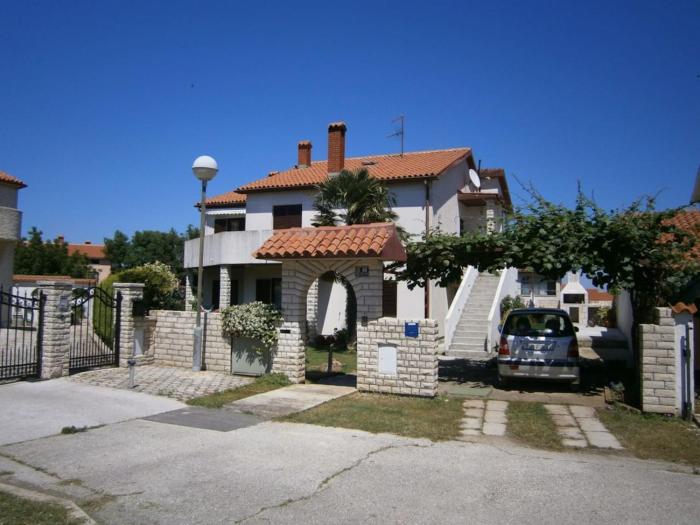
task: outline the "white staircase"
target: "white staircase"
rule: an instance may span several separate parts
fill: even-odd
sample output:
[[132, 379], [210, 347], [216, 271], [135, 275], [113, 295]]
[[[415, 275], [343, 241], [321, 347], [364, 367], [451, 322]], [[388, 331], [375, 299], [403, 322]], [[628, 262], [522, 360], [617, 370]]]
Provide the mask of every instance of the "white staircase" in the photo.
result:
[[474, 359], [491, 357], [491, 351], [487, 347], [487, 343], [490, 326], [488, 319], [491, 308], [498, 288], [500, 276], [487, 273], [480, 273], [477, 277], [457, 325], [446, 355], [450, 356]]

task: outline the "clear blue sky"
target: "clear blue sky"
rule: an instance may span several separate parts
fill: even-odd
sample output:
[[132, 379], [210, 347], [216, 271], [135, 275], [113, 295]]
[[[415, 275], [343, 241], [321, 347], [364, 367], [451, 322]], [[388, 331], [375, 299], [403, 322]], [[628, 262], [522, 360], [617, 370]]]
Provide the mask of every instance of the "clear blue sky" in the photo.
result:
[[[0, 1], [0, 168], [26, 181], [29, 187], [20, 193], [24, 232], [35, 224], [50, 238], [63, 233], [70, 241], [99, 240], [119, 229], [129, 233], [142, 229], [182, 228], [198, 221], [193, 207], [199, 189], [189, 167], [196, 156], [209, 153], [218, 159], [221, 171], [209, 190], [214, 195], [296, 163], [296, 141], [313, 140], [315, 159], [326, 158], [326, 124], [339, 119], [348, 123], [347, 155], [396, 152], [399, 143], [386, 137], [392, 130], [391, 119], [405, 113], [407, 151], [470, 145], [484, 166], [500, 166], [524, 181], [532, 181], [547, 198], [571, 203], [579, 179], [606, 209], [623, 205], [645, 193], [661, 191], [660, 208], [686, 204], [700, 159], [700, 1], [503, 2], [290, 2], [277, 5], [267, 2]], [[523, 193], [511, 178], [515, 196]]]

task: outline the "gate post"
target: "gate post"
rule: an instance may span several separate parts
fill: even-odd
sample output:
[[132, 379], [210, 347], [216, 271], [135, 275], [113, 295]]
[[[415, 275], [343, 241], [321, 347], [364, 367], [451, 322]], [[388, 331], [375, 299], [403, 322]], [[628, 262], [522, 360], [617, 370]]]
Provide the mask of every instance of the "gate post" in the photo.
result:
[[145, 355], [138, 355], [136, 351], [137, 341], [141, 338], [141, 348], [143, 348], [143, 330], [145, 326], [145, 319], [141, 318], [134, 318], [132, 308], [134, 299], [143, 299], [143, 292], [145, 285], [142, 283], [114, 283], [115, 298], [117, 293], [121, 292], [122, 298], [120, 307], [119, 348], [119, 367], [128, 367], [127, 361], [133, 357], [135, 358], [138, 364], [144, 364]]
[[70, 304], [73, 286], [71, 282], [39, 281], [38, 285], [46, 298], [44, 303], [42, 337], [40, 342], [42, 346], [41, 357], [41, 379], [49, 379], [68, 375], [69, 371], [70, 336]]

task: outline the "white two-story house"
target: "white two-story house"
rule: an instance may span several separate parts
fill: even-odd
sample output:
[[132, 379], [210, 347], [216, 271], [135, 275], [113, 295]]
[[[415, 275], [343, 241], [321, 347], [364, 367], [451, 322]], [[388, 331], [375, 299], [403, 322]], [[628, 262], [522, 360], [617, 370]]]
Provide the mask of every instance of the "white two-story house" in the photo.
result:
[[[341, 171], [364, 169], [386, 184], [395, 197], [398, 222], [408, 233], [418, 236], [432, 227], [456, 234], [475, 229], [496, 230], [500, 227], [504, 211], [511, 203], [504, 171], [500, 169], [482, 169], [475, 182], [468, 172], [477, 168], [470, 147], [345, 158], [346, 125], [339, 121], [328, 126], [328, 160], [312, 160], [312, 143], [305, 141], [298, 142], [297, 163], [284, 171], [271, 171], [267, 176], [207, 200], [204, 258], [205, 271], [204, 276], [203, 303], [205, 308], [222, 308], [228, 305], [258, 300], [279, 305], [281, 289], [280, 263], [255, 259], [251, 255], [275, 230], [296, 227], [310, 227], [316, 211], [313, 206], [316, 185]], [[405, 283], [395, 281], [387, 274], [383, 297], [384, 315], [406, 319], [434, 318], [440, 322], [441, 330], [457, 286], [447, 289], [431, 283], [429, 287], [409, 290]], [[345, 289], [333, 280], [317, 280], [310, 293], [316, 294], [315, 312], [308, 311], [317, 333], [329, 334], [344, 323]], [[185, 244], [185, 266], [188, 271], [187, 290], [188, 302], [195, 296], [196, 272], [198, 261], [198, 238]]]

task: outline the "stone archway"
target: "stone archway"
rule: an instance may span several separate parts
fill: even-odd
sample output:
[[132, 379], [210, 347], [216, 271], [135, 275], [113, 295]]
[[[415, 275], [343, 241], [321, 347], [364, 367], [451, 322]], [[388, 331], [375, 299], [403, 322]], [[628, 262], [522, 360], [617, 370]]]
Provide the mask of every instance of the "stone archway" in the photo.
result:
[[280, 327], [276, 351], [273, 356], [273, 372], [285, 373], [292, 382], [299, 383], [305, 381], [305, 367], [307, 292], [317, 278], [327, 272], [333, 272], [343, 277], [352, 287], [355, 293], [357, 308], [357, 386], [359, 390], [433, 397], [437, 392], [437, 321], [425, 319], [408, 320], [382, 317], [383, 261], [405, 261], [406, 255], [393, 223], [333, 227], [297, 228], [277, 231], [254, 254], [256, 258], [277, 260], [282, 263], [282, 307], [283, 321]]

